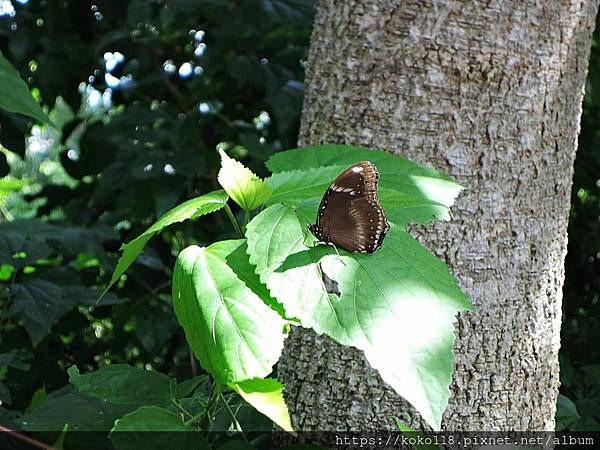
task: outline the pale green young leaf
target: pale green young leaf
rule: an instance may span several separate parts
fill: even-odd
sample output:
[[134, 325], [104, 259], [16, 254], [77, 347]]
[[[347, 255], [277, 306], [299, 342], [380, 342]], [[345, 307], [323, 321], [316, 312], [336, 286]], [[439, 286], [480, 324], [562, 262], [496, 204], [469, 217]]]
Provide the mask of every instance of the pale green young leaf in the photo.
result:
[[220, 150], [221, 162], [221, 168], [218, 174], [218, 180], [220, 184], [230, 197], [244, 210], [249, 211], [257, 208], [266, 202], [271, 195], [272, 190], [267, 184], [241, 163], [231, 158], [222, 150]]
[[31, 94], [29, 88], [24, 80], [22, 80], [18, 72], [4, 56], [0, 52], [0, 108], [10, 112], [23, 114], [33, 118], [40, 122], [46, 123], [53, 126], [49, 118]]
[[259, 378], [235, 383], [230, 383], [229, 386], [233, 389], [247, 402], [260, 412], [266, 416], [285, 431], [294, 431], [291, 422], [288, 409], [283, 396], [283, 392], [284, 386], [278, 381], [272, 378], [258, 379]]
[[118, 280], [130, 266], [143, 250], [147, 242], [156, 234], [171, 224], [191, 219], [195, 219], [199, 217], [216, 211], [224, 207], [228, 199], [227, 195], [224, 191], [218, 190], [200, 196], [189, 200], [175, 207], [166, 213], [155, 223], [140, 235], [131, 241], [122, 246], [123, 255], [119, 258], [117, 265], [109, 283], [102, 295], [104, 295]]
[[[298, 318], [305, 327], [313, 328], [317, 333], [325, 333], [343, 345], [350, 345], [363, 350], [370, 363], [396, 391], [414, 405], [428, 423], [438, 430], [450, 393], [448, 387], [451, 380], [453, 365], [453, 322], [458, 311], [473, 308], [444, 264], [400, 227], [392, 225], [381, 249], [372, 254], [352, 254], [341, 249], [339, 257], [333, 248], [321, 245], [312, 248], [307, 245], [309, 238], [304, 224], [293, 208], [279, 204], [268, 208], [253, 219], [247, 227], [249, 261], [257, 267], [257, 272], [275, 297], [283, 304], [287, 314]], [[322, 272], [337, 283], [340, 296], [326, 292]]]
[[220, 241], [206, 248], [191, 246], [180, 253], [176, 263], [173, 279], [173, 304], [179, 322], [184, 329], [188, 342], [203, 368], [222, 384], [267, 376], [280, 355], [283, 347], [285, 322], [278, 313], [269, 307], [228, 265], [228, 258], [245, 244], [245, 240]]

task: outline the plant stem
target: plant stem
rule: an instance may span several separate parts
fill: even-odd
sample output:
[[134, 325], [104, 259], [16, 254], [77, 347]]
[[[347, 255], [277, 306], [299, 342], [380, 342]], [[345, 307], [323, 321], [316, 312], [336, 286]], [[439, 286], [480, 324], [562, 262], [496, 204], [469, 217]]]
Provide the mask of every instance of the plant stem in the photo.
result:
[[201, 411], [201, 412], [191, 417], [189, 420], [185, 421], [186, 426], [187, 425], [190, 425], [194, 423], [199, 417], [206, 414], [206, 411]]
[[239, 236], [241, 239], [244, 236], [240, 227], [228, 204], [225, 204], [225, 211], [233, 226], [236, 232]]
[[16, 280], [17, 272], [18, 272], [16, 268], [13, 268], [13, 272], [11, 278], [10, 284], [10, 288], [12, 289], [14, 285]]
[[193, 415], [180, 405], [176, 400], [172, 400], [171, 404], [172, 403], [183, 415], [190, 417], [193, 417]]
[[244, 210], [244, 214], [243, 229], [244, 227], [244, 230], [249, 222], [249, 210]]
[[241, 433], [243, 438], [248, 442], [249, 442], [243, 431], [243, 430], [237, 419], [235, 415], [231, 409], [228, 403], [222, 394], [220, 394], [220, 396], [226, 408], [230, 414], [231, 416], [237, 431]]
[[5, 433], [10, 437], [24, 442], [30, 446], [45, 450], [55, 450], [54, 447], [49, 446], [43, 443], [33, 439], [27, 436], [9, 428], [0, 425], [0, 432], [4, 434]]
[[217, 407], [220, 396], [223, 390], [223, 386], [219, 383], [215, 381], [209, 402], [206, 409], [206, 414], [201, 426], [202, 430], [209, 431], [212, 423], [214, 419], [214, 415]]
[[192, 350], [190, 346], [188, 344], [188, 351], [191, 369], [192, 375], [193, 377], [197, 376], [197, 372], [196, 368], [195, 357]]

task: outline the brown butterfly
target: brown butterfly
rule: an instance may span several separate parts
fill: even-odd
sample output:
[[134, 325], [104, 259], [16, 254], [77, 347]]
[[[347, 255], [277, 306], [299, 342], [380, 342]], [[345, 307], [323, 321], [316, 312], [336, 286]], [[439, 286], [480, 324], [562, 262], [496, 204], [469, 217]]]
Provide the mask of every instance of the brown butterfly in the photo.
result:
[[375, 166], [368, 161], [362, 161], [354, 164], [340, 174], [329, 187], [322, 198], [317, 215], [316, 223], [308, 226], [311, 233], [324, 243], [332, 243], [351, 252], [373, 253], [380, 248], [389, 229], [389, 225], [384, 211], [379, 203], [377, 190], [379, 174]]

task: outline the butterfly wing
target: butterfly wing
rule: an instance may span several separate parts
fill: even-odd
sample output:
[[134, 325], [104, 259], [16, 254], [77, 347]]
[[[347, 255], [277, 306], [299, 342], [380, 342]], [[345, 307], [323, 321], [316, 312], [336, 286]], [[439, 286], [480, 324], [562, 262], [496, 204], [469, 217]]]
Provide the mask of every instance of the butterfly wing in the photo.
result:
[[380, 247], [389, 228], [383, 209], [376, 203], [362, 197], [357, 199], [352, 200], [350, 206], [346, 206], [343, 213], [335, 214], [331, 219], [331, 227], [330, 236], [331, 242], [352, 252], [372, 253]]
[[308, 227], [321, 241], [330, 242], [352, 252], [360, 252], [371, 253], [378, 249], [381, 245], [389, 227], [383, 208], [379, 204], [377, 193], [378, 173], [374, 165], [366, 160], [353, 165], [340, 174], [329, 187], [322, 200], [318, 211], [316, 224]]

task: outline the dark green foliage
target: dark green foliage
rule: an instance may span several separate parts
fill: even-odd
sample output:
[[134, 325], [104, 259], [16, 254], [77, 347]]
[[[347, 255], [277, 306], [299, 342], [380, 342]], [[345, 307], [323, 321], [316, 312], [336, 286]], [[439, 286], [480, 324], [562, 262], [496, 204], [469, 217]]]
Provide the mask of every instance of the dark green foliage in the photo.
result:
[[561, 391], [567, 398], [559, 398], [557, 414], [557, 430], [600, 431], [600, 200], [600, 29], [595, 31], [587, 83], [572, 193], [572, 205], [568, 233], [569, 239], [564, 290], [562, 338], [560, 359], [561, 365]]
[[[203, 379], [189, 379], [200, 368], [190, 366], [190, 353], [170, 305], [170, 283], [176, 254], [186, 246], [235, 236], [220, 212], [200, 221], [177, 224], [152, 241], [113, 290], [96, 305], [97, 294], [107, 285], [121, 244], [139, 235], [164, 212], [188, 198], [216, 189], [219, 145], [262, 176], [266, 174], [263, 162], [276, 150], [295, 146], [302, 95], [303, 68], [312, 20], [312, 0], [245, 0], [241, 2], [209, 0], [149, 1], [32, 0], [23, 5], [14, 1], [16, 17], [0, 16], [0, 53], [19, 70], [58, 129], [43, 126], [39, 131], [53, 142], [40, 153], [26, 152], [25, 138], [31, 136], [31, 118], [0, 110], [0, 144], [13, 153], [0, 153], [0, 178], [0, 202], [0, 219], [21, 219], [0, 226], [0, 422], [15, 428], [23, 426], [23, 414], [44, 429], [56, 430], [75, 417], [81, 424], [106, 430], [111, 421], [129, 411], [129, 406], [102, 405], [102, 401], [68, 385], [67, 368], [76, 364], [84, 374], [109, 364], [125, 363], [137, 367], [149, 366], [180, 381], [176, 395], [184, 407], [208, 404], [212, 390]], [[600, 50], [597, 31], [592, 54], [575, 175], [566, 272], [561, 360], [562, 384], [556, 423], [560, 429], [600, 430], [600, 323], [600, 151]], [[110, 73], [127, 84], [112, 91], [112, 108], [93, 111], [82, 102], [81, 83], [86, 83], [101, 95], [106, 90], [104, 52], [121, 52], [125, 58]], [[266, 430], [271, 424], [233, 394], [225, 397], [243, 429]], [[227, 429], [233, 426], [229, 411], [220, 403], [212, 429]], [[202, 74], [181, 79], [176, 70], [189, 60], [202, 69]], [[170, 60], [176, 73], [164, 72]], [[52, 170], [43, 169], [46, 162], [53, 162]]]
[[[75, 409], [62, 407], [60, 401], [98, 402], [82, 392], [68, 388], [67, 368], [76, 364], [84, 374], [112, 363], [152, 368], [180, 381], [202, 370], [190, 361], [190, 352], [170, 305], [170, 284], [176, 254], [186, 246], [234, 236], [224, 213], [217, 213], [202, 221], [176, 224], [151, 242], [117, 285], [96, 304], [116, 263], [120, 244], [138, 236], [164, 212], [189, 198], [215, 189], [219, 159], [217, 148], [223, 148], [260, 174], [265, 173], [264, 162], [276, 150], [295, 145], [303, 90], [302, 80], [312, 18], [313, 0], [292, 2], [278, 0], [222, 1], [47, 1], [14, 2], [16, 16], [0, 16], [0, 51], [28, 83], [57, 128], [41, 125], [32, 130], [32, 119], [0, 109], [0, 143], [9, 151], [0, 153], [0, 176], [10, 175], [0, 180], [0, 220], [11, 219], [0, 226], [0, 416], [16, 427], [27, 417], [55, 421], [45, 429], [57, 430], [58, 423], [77, 419]], [[188, 386], [183, 396], [195, 405], [202, 404], [196, 386]], [[46, 402], [40, 402], [39, 388], [50, 393]], [[110, 430], [106, 427], [90, 416], [88, 424]], [[220, 419], [226, 429], [232, 424], [230, 415]], [[191, 63], [192, 75], [185, 76], [186, 62]], [[63, 416], [53, 413], [53, 407], [60, 409]]]

